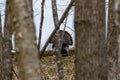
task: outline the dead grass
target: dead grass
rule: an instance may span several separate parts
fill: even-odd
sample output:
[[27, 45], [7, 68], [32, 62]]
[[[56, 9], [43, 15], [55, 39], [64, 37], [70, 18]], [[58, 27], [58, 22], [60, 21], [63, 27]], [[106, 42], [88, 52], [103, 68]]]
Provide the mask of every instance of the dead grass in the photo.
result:
[[[41, 61], [41, 66], [42, 80], [59, 80], [58, 77], [57, 66], [56, 62], [56, 58], [53, 54], [52, 56], [47, 56], [42, 58]], [[74, 52], [75, 51], [70, 51], [71, 56], [70, 54], [70, 56], [62, 57], [63, 61], [64, 73], [64, 80], [75, 80], [74, 76], [75, 76], [74, 68], [75, 70], [74, 63], [74, 59], [75, 59], [73, 54]], [[15, 65], [14, 64], [14, 69], [17, 74], [18, 72], [18, 71]], [[14, 79], [12, 80], [18, 80], [14, 74]], [[49, 51], [51, 52], [47, 51], [47, 53], [51, 54], [53, 52]]]

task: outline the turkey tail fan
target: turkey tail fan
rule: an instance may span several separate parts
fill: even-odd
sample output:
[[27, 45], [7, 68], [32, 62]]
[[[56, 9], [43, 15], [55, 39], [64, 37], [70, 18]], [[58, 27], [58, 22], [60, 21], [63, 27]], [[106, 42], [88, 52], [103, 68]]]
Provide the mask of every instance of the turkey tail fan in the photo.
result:
[[[62, 37], [63, 35], [63, 42], [67, 44], [68, 45], [72, 45], [73, 43], [72, 37], [71, 36], [67, 31], [61, 30], [60, 31], [60, 36]], [[55, 41], [55, 36], [53, 36], [53, 37], [50, 42], [50, 43], [54, 43]]]

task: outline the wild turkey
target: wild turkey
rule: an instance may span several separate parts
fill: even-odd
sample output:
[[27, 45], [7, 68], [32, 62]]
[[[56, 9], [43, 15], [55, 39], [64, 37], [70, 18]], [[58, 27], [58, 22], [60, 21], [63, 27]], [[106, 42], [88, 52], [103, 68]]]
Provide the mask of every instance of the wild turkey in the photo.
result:
[[[68, 54], [69, 52], [69, 45], [72, 45], [73, 43], [73, 41], [71, 35], [66, 31], [60, 30], [60, 36], [63, 40], [62, 48], [61, 49], [61, 53], [64, 54]], [[54, 47], [55, 43], [54, 45], [55, 41], [55, 37], [54, 35], [50, 42], [50, 43], [54, 44], [52, 46], [53, 49], [55, 49], [55, 45]]]

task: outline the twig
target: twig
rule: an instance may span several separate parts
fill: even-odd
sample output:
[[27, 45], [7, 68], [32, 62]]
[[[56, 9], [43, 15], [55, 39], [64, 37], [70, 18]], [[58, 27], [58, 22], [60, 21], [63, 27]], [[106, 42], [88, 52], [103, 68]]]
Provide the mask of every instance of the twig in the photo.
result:
[[19, 80], [19, 78], [17, 74], [14, 70], [13, 68], [12, 70], [13, 72], [17, 78]]
[[62, 41], [61, 44], [63, 44], [63, 40], [65, 33], [65, 29], [67, 25], [67, 23], [68, 13], [67, 15], [64, 23], [64, 27], [61, 37]]

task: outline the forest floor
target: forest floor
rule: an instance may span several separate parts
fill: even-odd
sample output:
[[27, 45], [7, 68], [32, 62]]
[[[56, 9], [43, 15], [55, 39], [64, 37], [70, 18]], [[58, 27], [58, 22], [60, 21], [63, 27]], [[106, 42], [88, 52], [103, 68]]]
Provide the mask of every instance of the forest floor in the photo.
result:
[[[60, 80], [58, 79], [58, 75], [57, 68], [56, 59], [55, 55], [50, 55], [52, 56], [48, 56], [42, 57], [41, 62], [41, 66], [42, 80]], [[71, 49], [70, 54], [71, 55], [62, 57], [63, 62], [62, 60], [63, 64], [64, 74], [64, 80], [75, 80], [75, 76], [74, 78], [75, 74], [75, 70], [74, 59], [75, 61], [74, 51], [72, 50]], [[46, 51], [45, 54], [51, 54], [54, 52], [50, 51]], [[14, 76], [13, 80], [18, 80], [14, 72]], [[14, 66], [14, 70], [17, 74], [17, 68], [18, 67]]]

